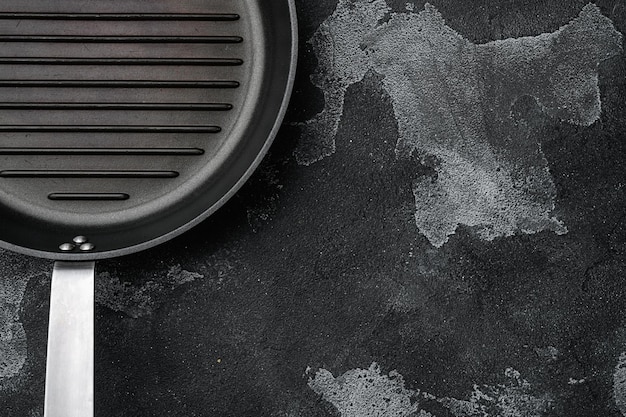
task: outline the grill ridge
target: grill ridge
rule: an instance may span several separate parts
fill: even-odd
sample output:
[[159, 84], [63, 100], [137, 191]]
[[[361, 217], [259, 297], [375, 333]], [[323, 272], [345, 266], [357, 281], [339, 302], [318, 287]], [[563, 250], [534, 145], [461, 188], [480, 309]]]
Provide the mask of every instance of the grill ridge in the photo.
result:
[[219, 133], [222, 129], [218, 126], [205, 125], [207, 126], [197, 125], [160, 126], [154, 125], [0, 125], [0, 132], [89, 132], [93, 133], [98, 132], [123, 133], [138, 132], [163, 133]]
[[48, 195], [48, 199], [55, 201], [124, 201], [129, 199], [131, 197], [125, 193], [52, 193]]
[[5, 147], [0, 149], [0, 155], [93, 155], [156, 155], [185, 156], [199, 156], [205, 153], [203, 149], [197, 148], [73, 148], [61, 148], [23, 147]]
[[0, 177], [7, 178], [129, 178], [175, 178], [179, 176], [179, 172], [175, 171], [141, 170], [5, 170], [0, 172]]
[[130, 13], [81, 13], [65, 12], [0, 12], [0, 19], [11, 20], [67, 20], [90, 21], [98, 20], [107, 21], [206, 21], [236, 21], [240, 19], [240, 15], [235, 13]]
[[165, 80], [161, 81], [157, 80], [0, 80], [0, 87], [50, 87], [67, 88], [71, 87], [80, 88], [191, 88], [230, 89], [237, 88], [241, 85], [238, 81], [230, 80], [217, 80], [213, 81], [193, 80]]
[[[246, 64], [240, 52], [246, 47], [239, 24], [240, 13], [178, 13], [26, 11], [0, 11], [0, 21], [34, 21], [21, 30], [17, 27], [0, 32], [0, 40], [5, 46], [0, 61], [0, 88], [10, 88], [0, 105], [0, 156], [3, 161], [14, 161], [0, 169], [1, 181], [30, 181], [44, 184], [48, 181], [63, 181], [63, 190], [43, 187], [41, 197], [53, 204], [80, 204], [91, 201], [117, 205], [151, 191], [141, 187], [113, 192], [98, 179], [162, 180], [171, 183], [188, 171], [191, 161], [201, 161], [220, 142], [223, 121], [234, 120], [228, 114], [235, 106], [241, 84], [239, 68]], [[134, 29], [133, 22], [189, 22], [184, 30], [175, 34], [142, 32]], [[112, 44], [111, 48], [94, 56], [82, 56], [82, 49], [71, 49], [77, 53], [63, 52], [63, 44], [85, 45], [86, 52], [92, 44]], [[90, 22], [121, 22], [105, 32], [90, 33]], [[98, 169], [84, 169], [84, 157], [100, 156]], [[95, 74], [102, 68], [112, 68], [111, 80]], [[226, 22], [214, 27], [205, 24], [194, 31], [194, 22]], [[216, 138], [216, 144], [202, 142], [201, 134]], [[202, 49], [194, 45], [208, 45], [209, 55], [198, 55]], [[163, 52], [159, 45], [181, 45]], [[108, 90], [121, 92], [115, 96], [102, 97]], [[135, 56], [137, 47], [146, 47], [141, 56]], [[182, 91], [189, 91], [193, 99], [182, 97]], [[89, 134], [97, 135], [105, 142], [96, 142]], [[198, 99], [202, 97], [228, 98], [224, 100]], [[142, 166], [157, 167], [164, 169], [135, 169]], [[167, 98], [170, 91], [176, 99]], [[66, 22], [63, 26], [52, 22]]]
[[79, 43], [184, 43], [231, 44], [240, 43], [244, 40], [238, 36], [139, 36], [135, 35], [123, 36], [114, 36], [100, 35], [96, 36], [76, 35], [0, 35], [0, 42], [40, 42]]
[[236, 58], [104, 58], [98, 57], [96, 58], [86, 57], [0, 57], [0, 64], [9, 65], [114, 65], [148, 65], [153, 66], [157, 65], [170, 66], [178, 66], [182, 65], [197, 66], [239, 66], [243, 64], [243, 60]]
[[41, 109], [50, 110], [157, 110], [200, 111], [227, 111], [232, 110], [233, 105], [228, 103], [111, 103], [103, 102], [99, 103], [87, 102], [75, 102], [77, 103], [63, 102], [54, 103], [50, 102], [0, 102], [0, 109], [43, 110]]

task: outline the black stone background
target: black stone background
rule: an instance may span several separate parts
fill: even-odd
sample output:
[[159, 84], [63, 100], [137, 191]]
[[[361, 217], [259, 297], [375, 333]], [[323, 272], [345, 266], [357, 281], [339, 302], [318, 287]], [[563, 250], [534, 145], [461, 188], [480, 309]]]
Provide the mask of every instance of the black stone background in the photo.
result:
[[[137, 290], [158, 284], [146, 297], [152, 308], [140, 318], [98, 304], [96, 314], [96, 415], [100, 417], [137, 416], [330, 416], [339, 414], [307, 386], [306, 368], [326, 368], [336, 375], [377, 362], [384, 373], [397, 368], [409, 387], [441, 396], [467, 398], [473, 385], [502, 383], [504, 368], [515, 368], [540, 395], [547, 392], [555, 401], [547, 416], [620, 416], [612, 397], [613, 371], [620, 353], [625, 351], [626, 263], [625, 187], [626, 183], [626, 66], [624, 55], [603, 64], [600, 75], [603, 109], [602, 120], [587, 129], [551, 120], [536, 125], [558, 192], [555, 214], [570, 228], [563, 237], [549, 232], [483, 241], [462, 226], [443, 248], [436, 251], [414, 226], [411, 184], [416, 177], [434, 174], [416, 162], [398, 162], [393, 154], [398, 129], [388, 99], [373, 75], [349, 89], [335, 154], [309, 167], [297, 166], [292, 154], [300, 132], [293, 122], [308, 119], [323, 108], [322, 94], [307, 80], [317, 63], [306, 41], [335, 7], [333, 0], [298, 0], [301, 46], [299, 74], [287, 122], [260, 169], [248, 184], [217, 214], [187, 234], [157, 248], [136, 255], [98, 263], [98, 274], [108, 273]], [[573, 19], [587, 2], [575, 0], [431, 0], [453, 29], [475, 42], [551, 32]], [[2, 274], [36, 273], [28, 285], [19, 314], [28, 338], [28, 360], [16, 382], [0, 391], [0, 416], [23, 417], [42, 415], [50, 262], [3, 252]], [[603, 0], [596, 3], [622, 33], [626, 33], [626, 4], [621, 0]], [[169, 284], [167, 273], [175, 266], [205, 276], [178, 287]], [[400, 311], [389, 306], [403, 294], [413, 307]], [[436, 403], [423, 406], [438, 417], [451, 415]], [[540, 354], [550, 345], [560, 352], [555, 360]], [[568, 385], [569, 377], [585, 378], [584, 384]], [[397, 11], [404, 9], [405, 1], [389, 1]]]

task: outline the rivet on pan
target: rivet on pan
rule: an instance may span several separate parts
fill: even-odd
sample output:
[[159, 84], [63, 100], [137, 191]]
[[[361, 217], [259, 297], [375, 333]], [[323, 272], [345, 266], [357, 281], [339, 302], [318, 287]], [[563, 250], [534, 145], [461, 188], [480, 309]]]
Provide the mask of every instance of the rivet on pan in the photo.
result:
[[74, 244], [70, 243], [65, 243], [61, 245], [60, 244], [59, 248], [61, 251], [68, 252], [74, 250], [75, 246]]
[[92, 251], [95, 247], [95, 245], [91, 243], [84, 243], [80, 245], [79, 249], [82, 251]]
[[73, 242], [76, 244], [81, 245], [88, 242], [88, 238], [84, 236], [76, 236], [75, 238], [74, 236]]

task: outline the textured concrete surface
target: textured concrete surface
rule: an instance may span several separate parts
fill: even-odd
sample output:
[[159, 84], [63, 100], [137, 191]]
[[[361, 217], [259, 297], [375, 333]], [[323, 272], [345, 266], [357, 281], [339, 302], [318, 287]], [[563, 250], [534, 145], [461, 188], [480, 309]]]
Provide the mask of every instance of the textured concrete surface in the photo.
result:
[[[622, 34], [626, 32], [626, 4], [621, 0], [584, 1], [492, 0], [461, 1], [299, 0], [301, 50], [299, 75], [287, 122], [259, 171], [237, 196], [213, 217], [182, 237], [145, 253], [98, 263], [96, 326], [96, 416], [441, 417], [626, 417], [626, 65]], [[2, 251], [0, 255], [0, 417], [42, 417], [50, 263]]]

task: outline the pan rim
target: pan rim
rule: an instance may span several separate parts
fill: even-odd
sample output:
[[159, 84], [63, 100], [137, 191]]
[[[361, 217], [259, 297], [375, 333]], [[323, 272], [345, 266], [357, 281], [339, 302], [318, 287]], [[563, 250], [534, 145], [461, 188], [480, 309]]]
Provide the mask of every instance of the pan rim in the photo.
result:
[[128, 255], [152, 248], [175, 238], [183, 234], [211, 216], [236, 194], [252, 175], [266, 155], [282, 125], [294, 87], [298, 57], [298, 51], [299, 47], [297, 14], [295, 0], [287, 0], [290, 19], [291, 41], [291, 52], [288, 75], [281, 104], [273, 125], [260, 151], [244, 173], [234, 185], [216, 202], [197, 216], [183, 225], [159, 236], [146, 241], [119, 249], [90, 253], [60, 253], [37, 250], [13, 244], [0, 239], [0, 248], [25, 255], [58, 261], [92, 261], [114, 258]]

